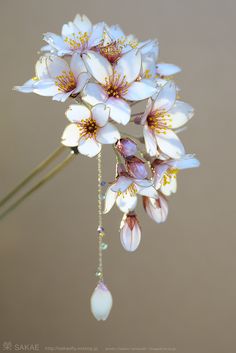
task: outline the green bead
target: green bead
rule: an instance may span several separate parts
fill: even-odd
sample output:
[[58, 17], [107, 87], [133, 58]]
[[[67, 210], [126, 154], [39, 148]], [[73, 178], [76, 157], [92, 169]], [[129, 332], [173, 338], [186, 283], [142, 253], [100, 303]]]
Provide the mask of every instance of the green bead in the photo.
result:
[[102, 242], [100, 246], [101, 250], [106, 250], [108, 248], [108, 244], [107, 244], [103, 242]]

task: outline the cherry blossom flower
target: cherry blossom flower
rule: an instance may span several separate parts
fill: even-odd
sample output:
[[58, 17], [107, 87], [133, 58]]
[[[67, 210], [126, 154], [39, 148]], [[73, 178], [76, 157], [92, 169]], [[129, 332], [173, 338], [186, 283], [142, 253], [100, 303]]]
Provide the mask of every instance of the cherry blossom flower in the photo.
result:
[[80, 55], [75, 53], [71, 58], [70, 67], [65, 60], [54, 55], [41, 57], [36, 64], [36, 76], [32, 79], [28, 81], [22, 86], [16, 86], [15, 90], [25, 93], [30, 93], [32, 92], [44, 96], [52, 96], [54, 101], [55, 100], [63, 102], [70, 96], [76, 96], [84, 87], [90, 78], [90, 74], [87, 72]]
[[158, 192], [158, 198], [154, 199], [149, 197], [143, 196], [143, 206], [145, 210], [149, 217], [157, 223], [162, 223], [166, 221], [168, 214], [168, 205], [167, 200], [164, 195], [160, 192]]
[[92, 295], [90, 300], [91, 308], [92, 313], [94, 316], [98, 321], [103, 320], [103, 321], [107, 319], [110, 313], [112, 307], [113, 301], [112, 296], [106, 285], [102, 282], [103, 281], [99, 282]]
[[66, 110], [66, 115], [71, 124], [68, 125], [64, 131], [62, 137], [62, 144], [66, 146], [73, 147], [78, 147], [78, 151], [82, 154], [91, 157], [93, 157], [98, 154], [101, 150], [101, 144], [113, 144], [120, 138], [120, 134], [117, 128], [112, 124], [108, 122], [109, 116], [109, 108], [102, 104], [98, 104], [93, 107], [90, 111], [86, 106], [77, 104], [78, 105], [71, 105], [67, 111]]
[[156, 93], [156, 89], [141, 80], [136, 81], [140, 73], [141, 67], [141, 55], [139, 50], [133, 49], [121, 57], [114, 66], [104, 57], [98, 53], [93, 51], [90, 51], [83, 55], [84, 62], [88, 70], [98, 83], [88, 83], [82, 93], [82, 99], [86, 102], [92, 105], [103, 102], [107, 104], [111, 111], [111, 118], [118, 123], [125, 125], [129, 122], [131, 114], [131, 108], [128, 102], [131, 101], [137, 101], [145, 99]]
[[176, 100], [176, 90], [175, 85], [172, 81], [168, 81], [160, 90], [154, 101], [149, 99], [146, 109], [142, 117], [141, 122], [144, 126], [143, 131], [147, 153], [151, 156], [157, 156], [159, 151], [172, 158], [177, 159], [184, 155], [185, 153], [184, 147], [177, 135], [173, 130], [182, 126], [193, 116], [193, 108], [188, 104], [178, 100]]
[[134, 214], [125, 214], [121, 222], [120, 227], [120, 237], [121, 243], [125, 250], [131, 252], [135, 251], [138, 247], [140, 243], [141, 239], [141, 230], [139, 222], [136, 215]]
[[156, 198], [158, 194], [153, 185], [153, 181], [146, 179], [141, 179], [133, 178], [126, 172], [122, 170], [118, 172], [118, 176], [114, 182], [109, 186], [106, 192], [105, 199], [105, 206], [104, 213], [108, 213], [111, 209], [115, 203], [120, 210], [124, 213], [128, 213], [133, 211], [136, 207], [138, 198], [137, 199], [137, 194], [151, 197]]
[[44, 40], [49, 44], [40, 49], [43, 51], [55, 52], [58, 56], [71, 55], [75, 52], [79, 53], [83, 53], [97, 46], [103, 40], [104, 22], [101, 22], [93, 26], [88, 18], [84, 15], [80, 16], [81, 15], [77, 14], [72, 22], [63, 25], [61, 35], [59, 35], [49, 32], [44, 35]]
[[157, 62], [158, 52], [159, 54], [159, 48], [157, 40], [150, 40], [139, 42], [137, 38], [133, 34], [126, 35], [120, 27], [119, 25], [113, 25], [111, 26], [105, 25], [104, 37], [104, 41], [98, 46], [99, 52], [104, 56], [112, 63], [116, 61], [124, 54], [133, 49], [140, 49], [140, 54], [141, 52], [142, 57], [147, 54], [153, 54]]
[[179, 170], [199, 167], [200, 163], [199, 160], [194, 157], [194, 155], [187, 154], [177, 160], [171, 159], [165, 161], [161, 161], [157, 160], [153, 162], [154, 172], [154, 184], [156, 188], [161, 191], [164, 195], [168, 196], [177, 191], [177, 175]]

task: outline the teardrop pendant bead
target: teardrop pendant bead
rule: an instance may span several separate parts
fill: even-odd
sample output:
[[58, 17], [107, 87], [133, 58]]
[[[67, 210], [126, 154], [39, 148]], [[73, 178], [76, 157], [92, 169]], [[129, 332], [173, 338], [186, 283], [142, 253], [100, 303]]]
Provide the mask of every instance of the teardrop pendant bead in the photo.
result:
[[113, 301], [112, 296], [110, 292], [104, 283], [103, 281], [99, 282], [92, 295], [90, 301], [91, 307], [91, 311], [93, 315], [98, 321], [103, 320], [103, 321], [107, 319], [110, 313], [112, 306]]

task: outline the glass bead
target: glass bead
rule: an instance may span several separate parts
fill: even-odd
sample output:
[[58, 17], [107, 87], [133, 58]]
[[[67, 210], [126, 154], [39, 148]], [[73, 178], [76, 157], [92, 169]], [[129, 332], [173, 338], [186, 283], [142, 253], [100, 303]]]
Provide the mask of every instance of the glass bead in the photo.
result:
[[106, 250], [108, 248], [108, 244], [107, 244], [103, 242], [102, 242], [100, 247], [101, 249], [102, 250]]

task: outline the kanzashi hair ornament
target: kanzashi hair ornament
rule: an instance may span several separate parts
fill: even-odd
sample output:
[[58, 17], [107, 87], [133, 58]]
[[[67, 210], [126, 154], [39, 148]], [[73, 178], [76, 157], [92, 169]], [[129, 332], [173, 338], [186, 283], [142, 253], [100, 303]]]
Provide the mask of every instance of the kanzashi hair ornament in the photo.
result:
[[[44, 34], [45, 46], [41, 48], [42, 55], [36, 63], [34, 76], [21, 86], [15, 86], [15, 90], [25, 93], [35, 93], [42, 96], [49, 96], [54, 100], [68, 104], [65, 114], [67, 123], [61, 137], [61, 145], [42, 162], [24, 179], [0, 201], [1, 220], [32, 194], [66, 167], [71, 161], [79, 159], [81, 154], [97, 160], [98, 206], [98, 223], [96, 233], [98, 245], [98, 264], [95, 273], [97, 284], [91, 296], [91, 312], [97, 320], [106, 320], [111, 310], [113, 301], [112, 296], [105, 282], [103, 263], [103, 254], [108, 248], [106, 233], [103, 222], [103, 214], [107, 214], [115, 204], [123, 214], [120, 226], [120, 236], [121, 246], [128, 252], [133, 252], [138, 249], [141, 239], [141, 226], [136, 207], [140, 198], [148, 216], [158, 224], [167, 220], [169, 196], [177, 191], [177, 176], [180, 170], [199, 166], [199, 160], [192, 154], [187, 154], [178, 134], [193, 115], [193, 108], [180, 99], [180, 90], [173, 80], [173, 76], [181, 71], [178, 66], [166, 63], [159, 63], [159, 41], [151, 39], [140, 42], [134, 35], [126, 35], [118, 25], [109, 26], [103, 22], [93, 25], [86, 16], [77, 15], [73, 21], [63, 25], [61, 34], [48, 33]], [[116, 164], [114, 180], [107, 182], [102, 179], [102, 153], [103, 145], [110, 145]], [[42, 179], [17, 198], [18, 192], [25, 188], [34, 178], [43, 173]], [[137, 103], [143, 106], [142, 111], [137, 111]], [[140, 130], [140, 136], [133, 132], [135, 127]], [[46, 172], [50, 165], [52, 169]]]

